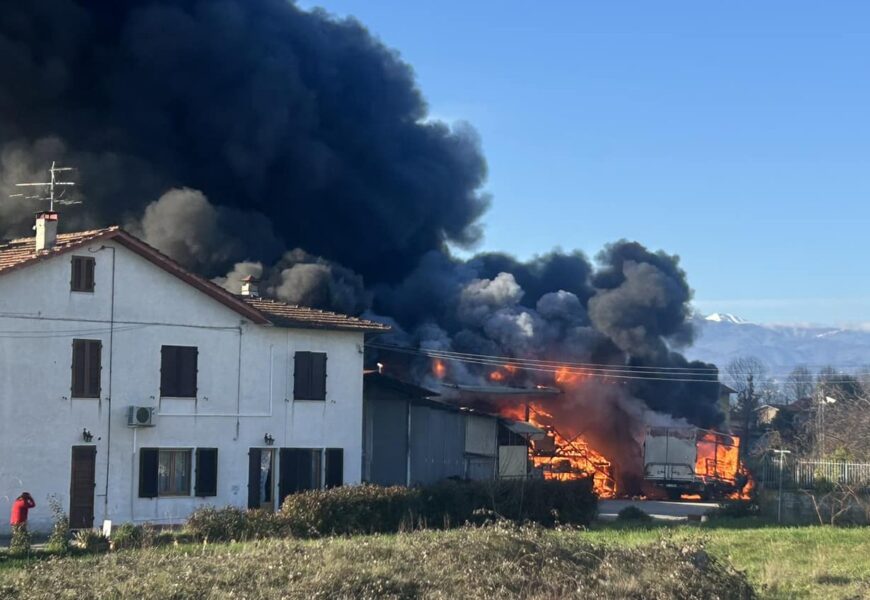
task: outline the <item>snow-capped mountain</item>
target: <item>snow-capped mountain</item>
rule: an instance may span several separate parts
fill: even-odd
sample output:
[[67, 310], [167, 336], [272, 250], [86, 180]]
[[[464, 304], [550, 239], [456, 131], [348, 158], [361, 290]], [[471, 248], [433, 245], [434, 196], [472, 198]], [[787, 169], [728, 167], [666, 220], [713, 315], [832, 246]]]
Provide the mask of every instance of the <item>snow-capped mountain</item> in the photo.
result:
[[706, 320], [713, 322], [722, 323], [743, 324], [748, 322], [741, 318], [729, 313], [714, 313], [703, 318]]
[[737, 316], [725, 313], [716, 313], [706, 316], [696, 315], [693, 320], [696, 330], [695, 343], [684, 351], [687, 357], [715, 363], [722, 369], [732, 360], [739, 357], [754, 356], [766, 363], [772, 373], [780, 374], [788, 371], [796, 365], [808, 365], [813, 371], [826, 364], [845, 370], [854, 369], [870, 364], [870, 331], [862, 329], [795, 325], [763, 325], [749, 322]]

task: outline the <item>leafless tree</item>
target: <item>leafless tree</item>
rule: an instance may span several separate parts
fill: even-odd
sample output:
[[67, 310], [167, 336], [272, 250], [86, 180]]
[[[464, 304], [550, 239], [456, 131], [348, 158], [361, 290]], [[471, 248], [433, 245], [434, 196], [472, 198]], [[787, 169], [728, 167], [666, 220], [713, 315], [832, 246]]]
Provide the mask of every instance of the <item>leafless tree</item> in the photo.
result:
[[756, 410], [759, 405], [759, 395], [758, 390], [767, 383], [767, 367], [757, 357], [740, 357], [730, 362], [725, 368], [729, 385], [738, 392], [737, 405], [737, 412], [742, 428], [743, 439], [740, 446], [741, 456], [745, 460], [748, 455], [753, 436], [757, 428], [757, 415]]
[[795, 402], [804, 398], [812, 397], [814, 390], [813, 373], [805, 366], [797, 366], [791, 372], [787, 378], [784, 387], [784, 392], [788, 402]]
[[865, 491], [851, 484], [840, 482], [829, 484], [818, 490], [801, 490], [809, 498], [817, 517], [821, 525], [837, 525], [842, 524], [844, 519], [848, 522], [856, 522], [866, 524], [870, 515], [870, 499]]

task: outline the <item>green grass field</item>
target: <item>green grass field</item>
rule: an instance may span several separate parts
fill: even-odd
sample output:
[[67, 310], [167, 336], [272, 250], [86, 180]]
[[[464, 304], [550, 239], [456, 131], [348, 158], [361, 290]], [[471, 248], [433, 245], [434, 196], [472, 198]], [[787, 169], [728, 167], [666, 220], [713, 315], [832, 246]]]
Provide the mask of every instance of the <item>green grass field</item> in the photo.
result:
[[590, 541], [626, 547], [645, 545], [664, 539], [675, 541], [684, 540], [702, 543], [711, 554], [727, 561], [737, 569], [745, 573], [761, 598], [774, 600], [806, 598], [819, 599], [847, 599], [870, 598], [870, 528], [840, 528], [813, 526], [783, 527], [768, 525], [753, 519], [720, 520], [704, 527], [686, 525], [676, 526], [627, 527], [616, 524], [604, 525], [592, 531], [577, 534]]
[[[244, 591], [248, 598], [267, 598], [286, 593], [288, 597], [489, 597], [546, 598], [708, 598], [715, 592], [721, 598], [738, 598], [739, 578], [729, 575], [726, 563], [744, 574], [760, 598], [870, 599], [870, 528], [774, 527], [752, 519], [714, 521], [705, 525], [656, 525], [598, 524], [591, 530], [518, 530], [495, 528], [327, 539], [316, 541], [274, 540], [248, 543], [176, 546], [63, 559], [0, 560], [0, 594], [18, 598], [177, 597], [231, 598]], [[713, 565], [696, 566], [699, 547], [716, 559]], [[250, 590], [247, 582], [257, 582]]]

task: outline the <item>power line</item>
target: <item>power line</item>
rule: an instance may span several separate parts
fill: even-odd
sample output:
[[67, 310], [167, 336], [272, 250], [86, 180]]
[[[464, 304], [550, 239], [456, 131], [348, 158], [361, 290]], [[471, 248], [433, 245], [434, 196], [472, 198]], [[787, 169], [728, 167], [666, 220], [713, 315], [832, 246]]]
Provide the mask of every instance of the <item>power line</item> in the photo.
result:
[[[563, 362], [519, 358], [495, 355], [464, 353], [442, 350], [422, 348], [414, 348], [369, 342], [365, 345], [371, 348], [423, 356], [436, 359], [510, 369], [514, 368], [526, 371], [532, 371], [581, 375], [593, 375], [621, 379], [682, 382], [718, 382], [718, 369], [702, 368], [659, 367], [624, 365], [603, 365], [599, 363], [585, 363]], [[854, 381], [849, 375], [838, 377], [824, 378], [829, 383], [845, 383]], [[804, 381], [796, 380], [800, 382], [811, 382], [809, 377]]]

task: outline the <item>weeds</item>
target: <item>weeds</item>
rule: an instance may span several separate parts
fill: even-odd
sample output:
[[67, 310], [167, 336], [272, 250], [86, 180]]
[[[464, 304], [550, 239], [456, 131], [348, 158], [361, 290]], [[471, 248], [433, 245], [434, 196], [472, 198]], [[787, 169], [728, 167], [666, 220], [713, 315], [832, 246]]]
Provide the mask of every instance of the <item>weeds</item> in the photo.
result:
[[57, 554], [65, 554], [69, 551], [70, 533], [69, 519], [64, 511], [61, 503], [55, 495], [49, 496], [49, 507], [51, 511], [53, 523], [52, 532], [46, 544], [46, 549], [50, 552]]
[[512, 598], [623, 599], [717, 598], [721, 600], [741, 600], [755, 597], [745, 577], [729, 568], [697, 544], [662, 541], [637, 548], [610, 547], [586, 542], [580, 534], [502, 523], [490, 526], [438, 532], [426, 531], [388, 536], [366, 536], [310, 540], [268, 540], [243, 544], [153, 549], [104, 555], [86, 561], [69, 558], [39, 562], [0, 579], [0, 596], [15, 599], [76, 599], [137, 597], [146, 600], [162, 598], [210, 598], [218, 600], [243, 597], [252, 600], [275, 598]]
[[94, 529], [85, 529], [77, 531], [73, 537], [73, 545], [77, 548], [87, 553], [93, 553], [104, 552], [109, 549], [109, 541], [103, 533], [104, 532]]
[[26, 524], [12, 525], [12, 534], [8, 551], [10, 555], [18, 557], [28, 555], [31, 550], [31, 535], [27, 528]]

